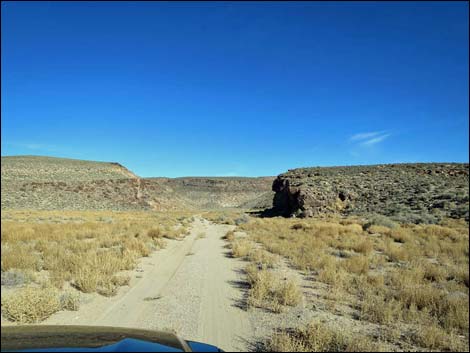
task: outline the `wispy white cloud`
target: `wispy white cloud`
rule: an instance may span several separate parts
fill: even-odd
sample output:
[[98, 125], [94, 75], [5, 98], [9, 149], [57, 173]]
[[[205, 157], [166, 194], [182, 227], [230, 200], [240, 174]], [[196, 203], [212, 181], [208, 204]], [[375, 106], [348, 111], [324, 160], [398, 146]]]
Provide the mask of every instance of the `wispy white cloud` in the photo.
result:
[[349, 139], [349, 141], [356, 143], [361, 146], [372, 146], [377, 144], [383, 141], [391, 135], [391, 134], [386, 131], [381, 131], [363, 132], [352, 135]]
[[350, 141], [358, 141], [366, 139], [369, 139], [379, 135], [385, 133], [385, 131], [377, 131], [373, 132], [367, 132], [359, 133], [355, 134], [350, 137]]
[[381, 142], [390, 136], [390, 134], [386, 134], [375, 137], [374, 137], [360, 143], [363, 146], [371, 146]]

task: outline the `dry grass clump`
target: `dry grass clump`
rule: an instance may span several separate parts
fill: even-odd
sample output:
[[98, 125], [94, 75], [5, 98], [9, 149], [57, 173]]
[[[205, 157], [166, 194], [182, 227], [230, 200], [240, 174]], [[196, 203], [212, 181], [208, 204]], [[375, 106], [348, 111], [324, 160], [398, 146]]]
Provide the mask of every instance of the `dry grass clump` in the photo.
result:
[[355, 335], [347, 334], [343, 329], [339, 328], [334, 329], [323, 323], [313, 321], [304, 328], [291, 330], [281, 330], [271, 337], [266, 346], [267, 351], [274, 352], [352, 352], [369, 352], [380, 351], [380, 346], [369, 338], [362, 335]]
[[318, 280], [324, 283], [338, 287], [342, 287], [343, 281], [344, 283], [346, 273], [345, 272], [338, 262], [338, 261], [330, 257], [325, 257], [324, 264], [318, 271]]
[[221, 238], [229, 242], [231, 242], [235, 240], [235, 232], [232, 230], [229, 231]]
[[248, 305], [251, 306], [268, 309], [274, 312], [281, 312], [284, 306], [295, 306], [301, 301], [302, 295], [298, 286], [292, 279], [279, 277], [277, 274], [271, 271], [252, 265], [246, 269], [248, 280], [251, 287], [248, 294]]
[[268, 252], [268, 251], [261, 249], [253, 249], [248, 255], [248, 260], [264, 268], [274, 268], [276, 264], [280, 263], [279, 262], [279, 257]]
[[41, 259], [31, 246], [26, 244], [14, 244], [2, 243], [1, 252], [2, 253], [1, 260], [1, 271], [7, 271], [13, 269], [24, 270], [39, 271], [41, 268]]
[[377, 225], [371, 225], [365, 229], [371, 234], [380, 234], [389, 235], [392, 231], [393, 230], [388, 227]]
[[367, 274], [369, 270], [369, 258], [366, 256], [361, 255], [357, 255], [347, 259], [343, 262], [343, 267], [348, 273], [361, 274]]
[[360, 309], [360, 319], [375, 323], [387, 325], [392, 323], [402, 318], [402, 312], [403, 308], [402, 303], [381, 293], [369, 288], [367, 288], [362, 298]]
[[129, 285], [131, 279], [129, 275], [115, 275], [111, 278], [111, 282], [115, 285], [119, 287], [120, 286], [125, 286]]
[[67, 292], [61, 293], [59, 296], [60, 303], [62, 310], [75, 311], [79, 310], [80, 302], [80, 294], [76, 292], [68, 291]]
[[241, 239], [235, 241], [231, 243], [231, 248], [233, 256], [239, 258], [244, 258], [248, 256], [253, 250], [254, 246], [253, 242], [249, 241], [245, 239]]
[[79, 297], [75, 294], [66, 293], [60, 294], [55, 288], [44, 288], [28, 287], [23, 289], [2, 298], [2, 314], [9, 320], [21, 323], [37, 323], [47, 318], [57, 311], [64, 310], [77, 310], [79, 306]]
[[158, 239], [163, 237], [164, 235], [162, 229], [157, 227], [156, 227], [149, 229], [147, 233], [147, 236], [152, 239]]
[[[468, 342], [469, 323], [468, 319], [469, 309], [469, 234], [468, 223], [447, 220], [439, 225], [396, 224], [380, 217], [360, 230], [357, 221], [350, 223], [333, 219], [305, 219], [301, 221], [297, 219], [273, 218], [256, 219], [237, 228], [248, 233], [248, 238], [260, 243], [267, 251], [284, 257], [297, 269], [308, 275], [315, 282], [321, 282], [327, 285], [314, 286], [319, 290], [324, 290], [322, 297], [355, 309], [355, 315], [364, 325], [371, 324], [378, 325], [382, 331], [387, 332], [392, 322], [397, 331], [390, 339], [393, 344], [401, 345], [398, 341], [409, 334], [409, 330], [416, 332], [413, 344], [432, 349], [449, 349]], [[440, 337], [427, 345], [421, 342], [433, 332]], [[328, 301], [327, 306], [335, 316], [334, 306], [330, 307]]]
[[412, 339], [418, 346], [434, 350], [448, 351], [453, 352], [464, 352], [469, 350], [468, 345], [466, 344], [453, 333], [449, 333], [444, 330], [438, 325], [434, 323], [430, 323], [429, 325], [424, 325], [419, 327], [412, 335]]

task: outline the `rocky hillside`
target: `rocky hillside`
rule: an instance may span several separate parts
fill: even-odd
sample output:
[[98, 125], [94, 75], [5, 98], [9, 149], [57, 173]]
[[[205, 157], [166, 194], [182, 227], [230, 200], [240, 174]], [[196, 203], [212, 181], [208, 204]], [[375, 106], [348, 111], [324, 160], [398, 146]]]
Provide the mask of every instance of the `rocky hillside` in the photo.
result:
[[274, 199], [274, 210], [278, 215], [307, 217], [329, 213], [365, 215], [375, 213], [388, 216], [399, 221], [433, 223], [445, 217], [464, 218], [468, 221], [469, 215], [469, 165], [452, 163], [444, 164], [398, 164], [367, 166], [335, 167], [322, 167], [295, 169], [278, 176], [273, 183]]
[[97, 210], [101, 209], [112, 210], [162, 210], [187, 208], [196, 209], [213, 209], [230, 207], [234, 208], [251, 206], [249, 208], [271, 207], [274, 194], [271, 190], [272, 178], [140, 178], [118, 163], [109, 163], [47, 157], [25, 156], [1, 157], [1, 209], [62, 209], [79, 210], [86, 209]]
[[[243, 177], [188, 177], [184, 178], [150, 178], [142, 179], [142, 190], [146, 199], [152, 201], [152, 198], [158, 198], [158, 194], [155, 189], [164, 189], [166, 197], [169, 197], [182, 200], [188, 206], [199, 209], [234, 208], [241, 207], [247, 204], [252, 208], [262, 208], [271, 207], [274, 194], [271, 190], [271, 188], [274, 177], [247, 178]], [[266, 206], [266, 201], [261, 197], [269, 198], [269, 204]]]

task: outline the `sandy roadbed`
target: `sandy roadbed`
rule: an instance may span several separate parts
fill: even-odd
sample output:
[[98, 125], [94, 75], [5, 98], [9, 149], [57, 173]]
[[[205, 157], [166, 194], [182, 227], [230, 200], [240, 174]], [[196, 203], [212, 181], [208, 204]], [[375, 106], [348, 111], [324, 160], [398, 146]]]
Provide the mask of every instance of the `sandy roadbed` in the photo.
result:
[[[221, 238], [232, 226], [214, 224], [197, 217], [192, 226], [191, 234], [181, 241], [169, 241], [167, 247], [140, 261], [140, 265], [133, 273], [130, 286], [121, 288], [117, 296], [110, 298], [106, 298], [96, 295], [86, 295], [80, 310], [76, 312], [58, 312], [48, 319], [42, 324], [95, 325], [127, 327], [176, 331], [184, 339], [193, 340], [215, 345], [227, 351], [245, 351], [252, 331], [248, 313], [237, 306], [243, 295], [236, 283], [242, 279], [238, 270], [243, 267], [243, 262], [226, 256], [225, 242]], [[206, 234], [204, 238], [197, 237], [202, 233]]]

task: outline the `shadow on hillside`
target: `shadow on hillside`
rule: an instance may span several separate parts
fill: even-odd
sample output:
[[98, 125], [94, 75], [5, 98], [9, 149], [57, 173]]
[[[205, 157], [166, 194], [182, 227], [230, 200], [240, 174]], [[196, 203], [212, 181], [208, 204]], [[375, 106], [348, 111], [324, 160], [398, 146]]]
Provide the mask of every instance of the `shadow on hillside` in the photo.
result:
[[246, 213], [254, 217], [264, 218], [281, 217], [279, 216], [285, 217], [285, 214], [278, 209], [276, 208], [268, 208], [270, 209], [259, 210], [247, 211]]

